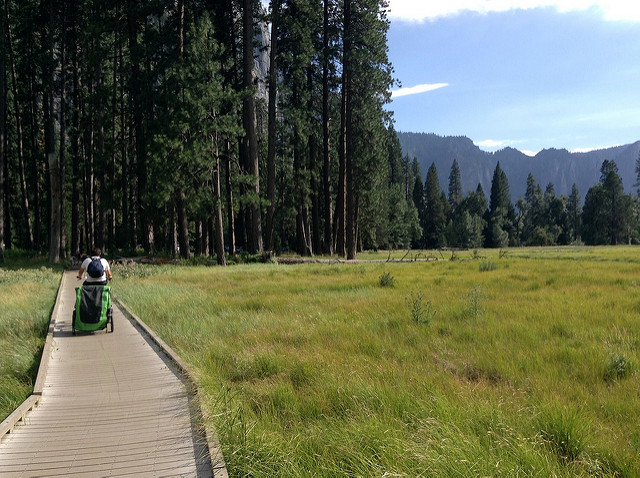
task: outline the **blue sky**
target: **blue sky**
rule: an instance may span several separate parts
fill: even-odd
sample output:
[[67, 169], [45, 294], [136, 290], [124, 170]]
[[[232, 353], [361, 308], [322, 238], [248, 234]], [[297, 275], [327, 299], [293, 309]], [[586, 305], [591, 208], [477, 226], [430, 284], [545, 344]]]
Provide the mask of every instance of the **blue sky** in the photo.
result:
[[640, 7], [635, 1], [545, 0], [390, 0], [389, 16], [391, 25], [388, 35], [389, 56], [402, 87], [394, 87], [393, 102], [387, 107], [394, 112], [396, 130], [467, 136], [484, 150], [493, 151], [509, 146], [531, 154], [550, 147], [581, 151], [640, 141]]

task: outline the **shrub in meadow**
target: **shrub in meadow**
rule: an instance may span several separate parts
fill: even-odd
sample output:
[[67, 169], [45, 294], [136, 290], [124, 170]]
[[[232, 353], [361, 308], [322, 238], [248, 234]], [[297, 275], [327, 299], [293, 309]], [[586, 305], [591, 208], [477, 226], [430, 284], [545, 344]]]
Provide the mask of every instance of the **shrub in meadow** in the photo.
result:
[[583, 416], [576, 411], [560, 410], [552, 410], [541, 415], [540, 420], [539, 436], [547, 447], [560, 459], [565, 462], [572, 462], [578, 460], [587, 449], [589, 439], [587, 433], [588, 425]]
[[485, 313], [484, 303], [484, 298], [482, 290], [479, 286], [475, 286], [471, 291], [467, 299], [467, 307], [465, 311], [465, 314], [467, 318], [476, 320], [482, 317]]
[[379, 285], [382, 287], [388, 287], [392, 288], [396, 286], [396, 281], [394, 277], [392, 276], [390, 272], [386, 271], [379, 278]]
[[493, 271], [497, 269], [497, 265], [495, 262], [489, 261], [484, 261], [480, 263], [479, 267], [479, 271], [482, 272]]
[[605, 380], [609, 382], [622, 379], [632, 375], [634, 368], [633, 362], [623, 355], [619, 354], [611, 357], [606, 365], [604, 375]]
[[411, 292], [410, 296], [405, 298], [406, 303], [409, 308], [412, 320], [418, 323], [424, 324], [428, 324], [435, 318], [436, 312], [430, 300], [425, 303], [422, 292], [418, 291], [419, 292]]

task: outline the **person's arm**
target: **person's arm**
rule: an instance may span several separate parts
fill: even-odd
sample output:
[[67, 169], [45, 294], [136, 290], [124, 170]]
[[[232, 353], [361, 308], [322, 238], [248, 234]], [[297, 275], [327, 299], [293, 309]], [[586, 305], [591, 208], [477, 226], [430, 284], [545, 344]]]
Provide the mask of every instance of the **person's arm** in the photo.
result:
[[80, 279], [82, 279], [83, 275], [85, 271], [85, 269], [81, 267], [79, 270], [77, 278]]
[[101, 258], [105, 274], [107, 281], [110, 281], [112, 278], [109, 261], [103, 258]]

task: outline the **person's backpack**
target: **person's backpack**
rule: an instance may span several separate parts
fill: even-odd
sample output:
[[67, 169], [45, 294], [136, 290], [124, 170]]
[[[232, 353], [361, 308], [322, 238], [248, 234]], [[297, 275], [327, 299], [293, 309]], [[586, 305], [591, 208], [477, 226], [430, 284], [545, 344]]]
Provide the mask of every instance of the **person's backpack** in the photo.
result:
[[87, 268], [87, 273], [90, 277], [95, 278], [101, 278], [104, 274], [104, 268], [101, 261], [100, 257], [93, 257], [90, 263]]

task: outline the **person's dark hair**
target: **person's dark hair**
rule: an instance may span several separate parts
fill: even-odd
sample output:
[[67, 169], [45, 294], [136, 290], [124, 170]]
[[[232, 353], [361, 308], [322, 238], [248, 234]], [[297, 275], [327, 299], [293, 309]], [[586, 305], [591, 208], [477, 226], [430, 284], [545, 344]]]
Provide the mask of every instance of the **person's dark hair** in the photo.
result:
[[101, 256], [101, 249], [96, 247], [96, 248], [93, 249], [92, 254], [94, 256]]

